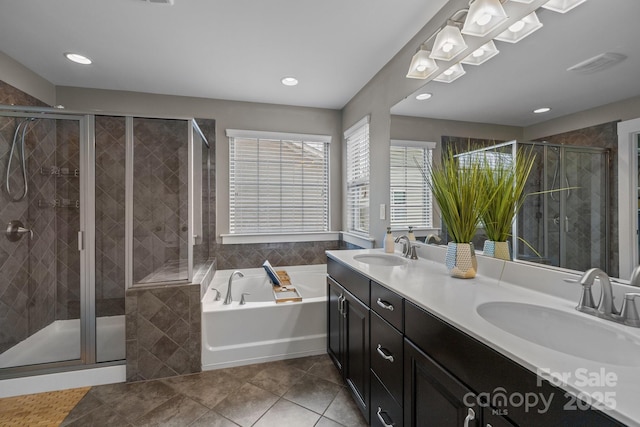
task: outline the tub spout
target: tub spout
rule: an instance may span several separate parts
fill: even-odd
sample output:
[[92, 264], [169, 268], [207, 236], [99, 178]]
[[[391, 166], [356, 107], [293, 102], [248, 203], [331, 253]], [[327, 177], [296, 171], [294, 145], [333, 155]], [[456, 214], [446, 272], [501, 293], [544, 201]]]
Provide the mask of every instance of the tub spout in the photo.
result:
[[226, 296], [223, 304], [227, 305], [231, 304], [232, 300], [231, 291], [233, 278], [237, 275], [240, 277], [244, 277], [243, 273], [239, 271], [234, 271], [229, 278], [228, 285], [227, 295]]

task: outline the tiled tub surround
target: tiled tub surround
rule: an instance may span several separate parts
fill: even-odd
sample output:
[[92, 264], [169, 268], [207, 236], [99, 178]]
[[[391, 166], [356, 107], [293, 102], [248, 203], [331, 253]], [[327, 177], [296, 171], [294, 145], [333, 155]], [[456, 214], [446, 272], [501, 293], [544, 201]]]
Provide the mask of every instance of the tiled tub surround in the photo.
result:
[[[302, 297], [302, 302], [278, 303], [274, 301], [272, 285], [263, 268], [239, 269], [245, 277], [234, 277], [232, 284], [233, 302], [229, 305], [223, 304], [227, 293], [228, 279], [235, 270], [217, 270], [202, 300], [202, 370], [218, 369], [226, 367], [312, 355], [322, 354], [326, 352], [326, 264], [302, 266], [291, 266], [279, 268], [287, 271], [293, 285]], [[245, 305], [240, 305], [242, 293], [247, 293]], [[216, 301], [216, 288], [220, 293], [220, 300]]]
[[126, 293], [126, 339], [127, 381], [137, 381], [161, 378], [201, 371], [201, 306], [200, 302], [201, 284], [187, 284], [143, 287], [129, 289]]
[[[640, 329], [620, 325], [575, 311], [581, 293], [581, 286], [577, 283], [566, 283], [563, 279], [578, 279], [578, 275], [573, 272], [544, 268], [531, 264], [503, 261], [482, 256], [478, 257], [478, 275], [473, 279], [457, 279], [449, 276], [443, 262], [447, 248], [431, 245], [419, 245], [418, 252], [420, 259], [397, 267], [387, 267], [361, 263], [354, 259], [354, 255], [372, 253], [380, 254], [381, 250], [330, 251], [327, 255], [392, 290], [442, 320], [519, 364], [535, 374], [538, 369], [546, 369], [554, 373], [571, 373], [570, 379], [560, 387], [575, 394], [583, 393], [596, 399], [604, 391], [615, 392], [615, 408], [607, 408], [602, 412], [630, 426], [640, 426], [640, 408], [637, 404], [637, 397], [640, 393], [640, 372], [636, 366], [625, 366], [618, 364], [597, 362], [548, 349], [505, 332], [480, 317], [476, 309], [482, 303], [496, 301], [506, 301], [537, 305], [555, 309], [576, 316], [587, 316], [585, 320], [601, 322], [607, 327], [632, 336], [640, 342]], [[616, 374], [616, 384], [612, 387], [588, 384], [575, 374], [578, 368], [597, 374], [603, 371]], [[638, 290], [626, 284], [614, 283], [615, 302], [622, 302], [624, 293]], [[588, 327], [576, 340], [590, 340]], [[598, 283], [593, 287], [594, 297], [598, 297], [600, 290]], [[611, 353], [615, 355], [616, 348], [610, 348]]]

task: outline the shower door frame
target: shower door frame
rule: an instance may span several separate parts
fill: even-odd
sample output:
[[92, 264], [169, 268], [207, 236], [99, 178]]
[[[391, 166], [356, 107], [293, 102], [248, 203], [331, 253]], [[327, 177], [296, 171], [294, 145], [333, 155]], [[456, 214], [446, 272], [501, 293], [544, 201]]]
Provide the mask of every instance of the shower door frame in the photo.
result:
[[619, 277], [625, 279], [629, 279], [634, 268], [639, 265], [639, 234], [638, 213], [640, 207], [637, 202], [639, 194], [639, 166], [638, 162], [640, 130], [640, 118], [619, 122], [617, 126], [618, 134], [618, 168], [619, 172], [618, 195], [619, 243]]
[[0, 369], [0, 379], [6, 379], [27, 376], [75, 370], [79, 367], [92, 365], [96, 364], [96, 324], [95, 293], [95, 275], [91, 273], [95, 270], [95, 195], [92, 190], [95, 186], [95, 126], [94, 115], [75, 112], [65, 112], [55, 108], [25, 107], [0, 105], [0, 117], [32, 117], [36, 115], [44, 119], [77, 121], [79, 132], [78, 137], [79, 153], [78, 165], [80, 178], [79, 183], [79, 220], [77, 238], [77, 245], [79, 253], [80, 279], [80, 354], [78, 359], [55, 361], [32, 365], [22, 365]]

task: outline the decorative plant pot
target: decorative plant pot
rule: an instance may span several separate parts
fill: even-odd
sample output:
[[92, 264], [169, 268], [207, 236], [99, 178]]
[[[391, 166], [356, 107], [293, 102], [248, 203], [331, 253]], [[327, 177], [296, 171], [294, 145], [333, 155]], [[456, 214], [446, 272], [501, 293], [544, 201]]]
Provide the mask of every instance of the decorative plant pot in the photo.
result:
[[507, 260], [511, 261], [511, 253], [510, 246], [509, 242], [498, 242], [487, 240], [484, 242], [483, 253], [484, 255], [492, 257], [499, 259]]
[[448, 245], [445, 263], [449, 272], [452, 277], [463, 278], [472, 278], [476, 276], [477, 270], [477, 262], [473, 243], [457, 243], [449, 242]]

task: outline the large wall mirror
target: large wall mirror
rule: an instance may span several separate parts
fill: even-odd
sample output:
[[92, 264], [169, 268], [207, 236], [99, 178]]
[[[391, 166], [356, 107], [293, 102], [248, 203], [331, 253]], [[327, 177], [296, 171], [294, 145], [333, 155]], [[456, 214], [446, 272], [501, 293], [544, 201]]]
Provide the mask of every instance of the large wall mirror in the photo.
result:
[[[618, 185], [634, 172], [618, 167], [617, 121], [629, 119], [629, 111], [640, 111], [640, 26], [636, 22], [640, 12], [640, 3], [636, 0], [619, 0], [614, 3], [595, 0], [589, 0], [563, 15], [543, 8], [536, 11], [543, 27], [517, 43], [495, 41], [499, 54], [481, 65], [462, 65], [467, 73], [451, 83], [429, 82], [391, 108], [391, 139], [420, 139], [422, 135], [440, 145], [470, 138], [486, 142], [516, 140], [533, 144], [538, 152], [536, 177], [551, 186], [579, 188], [564, 194], [531, 199], [518, 219], [518, 236], [535, 242], [542, 251], [540, 258], [521, 248], [515, 252], [515, 259], [583, 271], [591, 267], [601, 267], [614, 276], [629, 277], [619, 269], [620, 262], [619, 235], [633, 230], [621, 230], [630, 223], [619, 218]], [[551, 108], [549, 112], [537, 114], [532, 111], [543, 106]], [[431, 94], [427, 100], [415, 99], [418, 94]], [[635, 209], [629, 209], [628, 216], [639, 217]]]

